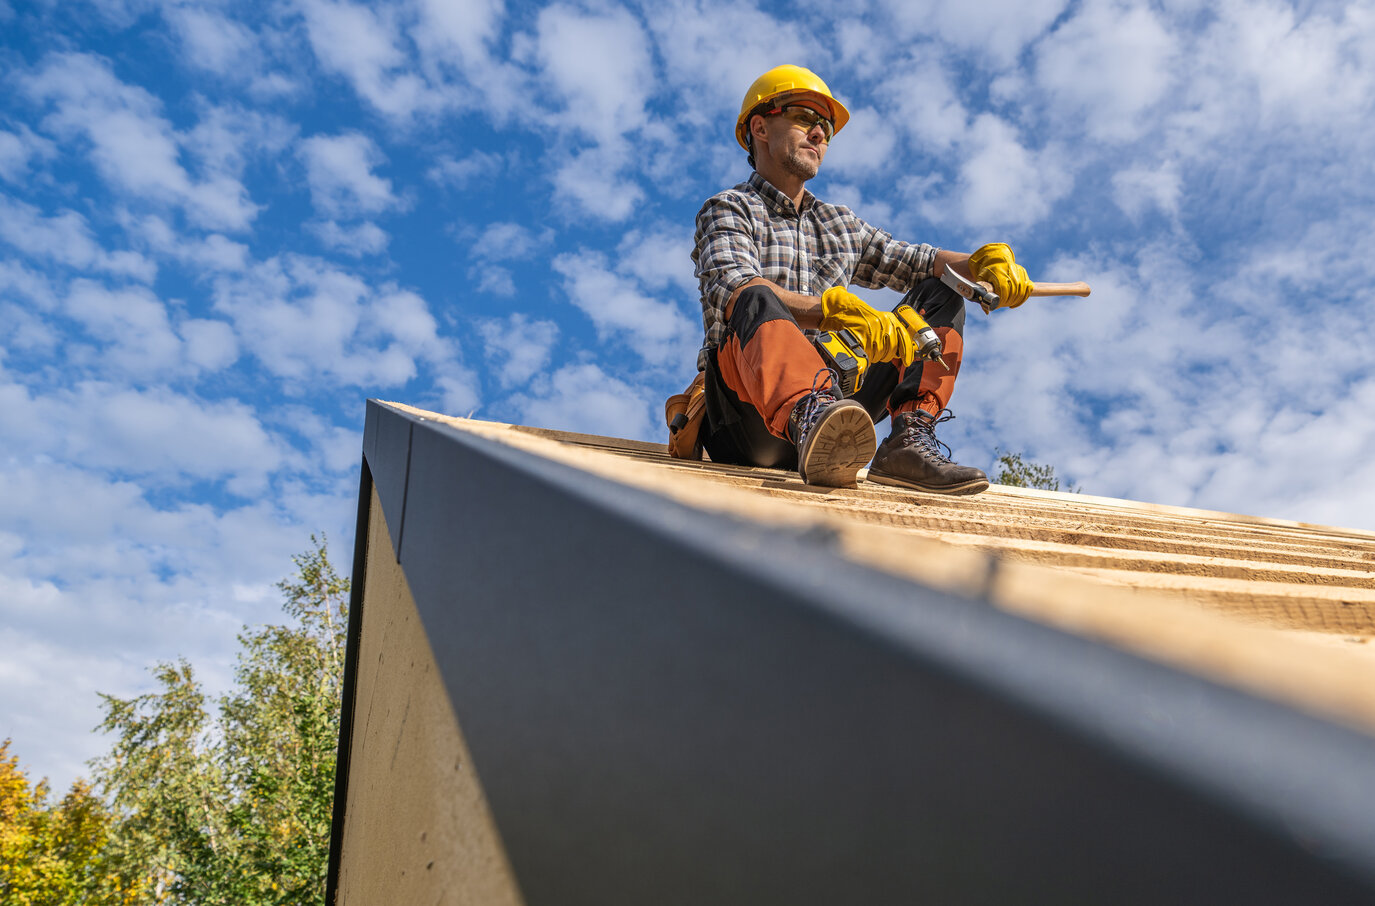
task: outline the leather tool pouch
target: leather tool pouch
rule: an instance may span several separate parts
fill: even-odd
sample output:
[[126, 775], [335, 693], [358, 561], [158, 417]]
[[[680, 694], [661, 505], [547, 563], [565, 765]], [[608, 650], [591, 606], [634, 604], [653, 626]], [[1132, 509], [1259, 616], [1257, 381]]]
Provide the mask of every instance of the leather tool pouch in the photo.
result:
[[665, 404], [665, 417], [669, 430], [668, 448], [671, 457], [686, 459], [702, 459], [702, 449], [699, 434], [705, 410], [705, 373], [699, 372], [684, 392], [670, 396]]

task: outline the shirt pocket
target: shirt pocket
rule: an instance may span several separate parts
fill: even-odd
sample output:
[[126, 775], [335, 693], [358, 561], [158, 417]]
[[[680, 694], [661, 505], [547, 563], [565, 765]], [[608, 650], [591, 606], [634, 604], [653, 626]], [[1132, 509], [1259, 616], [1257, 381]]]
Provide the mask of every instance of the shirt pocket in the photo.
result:
[[812, 265], [811, 284], [811, 294], [818, 295], [835, 286], [844, 286], [848, 285], [851, 272], [848, 259], [842, 256], [813, 259]]

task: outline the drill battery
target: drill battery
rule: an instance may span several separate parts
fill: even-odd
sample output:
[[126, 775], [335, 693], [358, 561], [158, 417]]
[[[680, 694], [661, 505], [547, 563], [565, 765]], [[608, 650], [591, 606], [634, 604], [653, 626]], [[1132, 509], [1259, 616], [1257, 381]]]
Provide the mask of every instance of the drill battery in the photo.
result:
[[847, 328], [833, 331], [825, 331], [816, 336], [813, 341], [824, 362], [839, 378], [839, 388], [845, 397], [851, 397], [861, 386], [868, 363], [863, 346], [855, 335]]

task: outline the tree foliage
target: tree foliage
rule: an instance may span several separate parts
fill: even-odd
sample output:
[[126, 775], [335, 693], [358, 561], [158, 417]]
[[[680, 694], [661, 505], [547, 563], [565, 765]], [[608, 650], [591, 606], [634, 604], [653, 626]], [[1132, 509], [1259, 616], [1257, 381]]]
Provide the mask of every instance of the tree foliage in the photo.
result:
[[145, 891], [139, 884], [125, 885], [119, 876], [109, 848], [113, 815], [85, 780], [77, 780], [61, 802], [51, 803], [46, 780], [31, 787], [17, 757], [9, 752], [10, 740], [0, 742], [0, 902], [10, 906], [77, 906], [81, 904], [114, 904], [126, 906], [146, 901]]
[[116, 815], [109, 849], [122, 881], [146, 885], [145, 902], [230, 906], [273, 906], [323, 903], [330, 829], [349, 585], [330, 565], [325, 542], [312, 536], [313, 550], [296, 557], [297, 575], [278, 584], [293, 625], [273, 625], [242, 633], [234, 690], [220, 699], [213, 719], [191, 665], [184, 660], [155, 667], [158, 691], [127, 699], [102, 694], [105, 718], [99, 728], [116, 736], [109, 754], [93, 762], [97, 780]]
[[[1011, 453], [999, 449], [995, 451], [997, 457], [996, 462], [998, 470], [991, 480], [993, 483], [1008, 486], [1057, 491], [1061, 490], [1061, 482], [1055, 474], [1053, 467], [1025, 459], [1020, 453]], [[1077, 493], [1081, 489], [1077, 486], [1070, 486], [1063, 490]]]

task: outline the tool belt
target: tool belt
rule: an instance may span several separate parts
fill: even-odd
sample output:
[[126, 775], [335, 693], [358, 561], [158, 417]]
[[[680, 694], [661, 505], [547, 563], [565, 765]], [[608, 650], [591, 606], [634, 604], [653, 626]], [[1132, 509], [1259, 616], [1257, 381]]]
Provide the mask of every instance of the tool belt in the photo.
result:
[[684, 392], [670, 396], [665, 403], [665, 417], [669, 432], [668, 446], [670, 455], [675, 458], [700, 460], [702, 456], [702, 446], [699, 435], [705, 409], [705, 372], [699, 372]]

